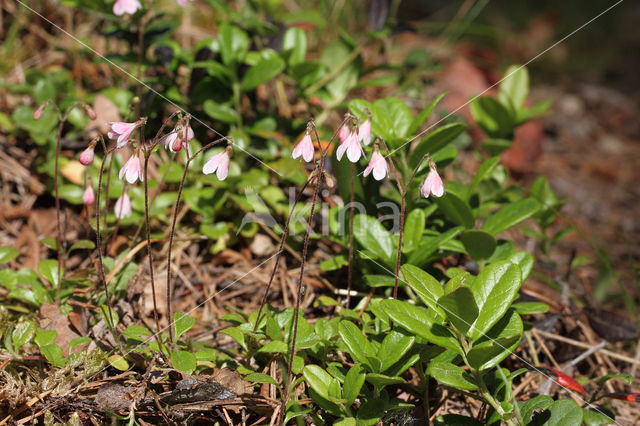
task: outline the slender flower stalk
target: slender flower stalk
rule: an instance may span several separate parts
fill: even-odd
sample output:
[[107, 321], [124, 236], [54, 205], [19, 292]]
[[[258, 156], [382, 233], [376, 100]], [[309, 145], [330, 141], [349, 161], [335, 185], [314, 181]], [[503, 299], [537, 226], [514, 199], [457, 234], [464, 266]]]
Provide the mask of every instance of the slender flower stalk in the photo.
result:
[[405, 212], [406, 195], [413, 181], [425, 158], [427, 158], [429, 154], [425, 154], [421, 159], [414, 171], [407, 184], [403, 187], [392, 157], [386, 144], [382, 138], [380, 138], [388, 157], [401, 197], [400, 227], [399, 232], [398, 246], [395, 270], [395, 276], [393, 298], [396, 299], [397, 295], [400, 265], [401, 261], [401, 255], [403, 239]]
[[355, 164], [351, 162], [350, 167], [350, 206], [349, 229], [349, 237], [348, 270], [348, 283], [346, 303], [346, 308], [349, 309], [350, 305], [350, 300], [351, 294], [352, 284], [353, 266], [352, 268], [353, 260], [353, 240], [354, 236], [353, 227], [355, 211], [354, 206], [354, 188], [355, 168]]
[[[228, 145], [223, 153], [228, 157], [232, 150], [233, 140], [230, 138], [220, 138], [208, 144], [201, 148], [194, 154], [190, 156], [188, 145], [185, 148], [186, 159], [182, 178], [179, 185], [169, 236], [169, 240], [167, 258], [167, 275], [166, 292], [167, 312], [169, 327], [170, 341], [174, 341], [174, 325], [172, 317], [172, 298], [171, 275], [172, 253], [172, 248], [181, 198], [187, 174], [191, 161], [195, 158], [202, 152], [212, 146], [224, 140], [228, 140]], [[226, 165], [227, 171], [221, 179], [220, 166], [219, 161], [217, 165], [218, 171], [217, 175], [220, 180], [226, 178], [228, 171], [228, 162]], [[224, 167], [224, 160], [218, 160], [222, 162]]]
[[113, 311], [109, 294], [104, 265], [104, 257], [101, 232], [100, 211], [101, 213], [100, 203], [102, 188], [102, 180], [106, 159], [114, 150], [109, 151], [102, 137], [100, 139], [103, 149], [103, 158], [101, 162], [98, 180], [98, 186], [96, 203], [96, 243], [98, 250], [99, 263], [98, 268], [100, 279], [102, 282], [106, 300], [106, 304], [109, 312], [107, 319], [108, 319], [108, 327], [112, 334], [115, 341], [120, 347], [121, 352], [124, 353], [115, 328], [115, 323], [113, 319]]

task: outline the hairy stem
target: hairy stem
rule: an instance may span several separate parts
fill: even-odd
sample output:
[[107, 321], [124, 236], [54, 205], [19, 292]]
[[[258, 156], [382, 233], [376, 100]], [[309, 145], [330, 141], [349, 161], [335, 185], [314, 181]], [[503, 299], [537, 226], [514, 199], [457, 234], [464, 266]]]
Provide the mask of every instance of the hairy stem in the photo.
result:
[[145, 151], [144, 154], [144, 190], [145, 212], [145, 225], [147, 244], [147, 252], [149, 264], [149, 269], [153, 302], [153, 311], [156, 328], [156, 332], [155, 334], [159, 347], [159, 351], [162, 351], [162, 347], [160, 335], [160, 328], [157, 305], [156, 289], [155, 284], [153, 260], [151, 250], [150, 225], [149, 216], [149, 203], [148, 180], [148, 162], [151, 154]]
[[253, 331], [256, 331], [260, 321], [263, 308], [265, 304], [273, 281], [279, 265], [281, 256], [284, 250], [284, 245], [289, 232], [290, 221], [294, 213], [295, 206], [299, 201], [306, 187], [316, 179], [317, 175], [312, 174], [303, 185], [295, 199], [290, 212], [286, 220], [282, 236], [280, 240], [278, 250], [276, 254], [275, 263], [270, 275], [266, 289], [262, 298], [254, 326]]
[[354, 179], [355, 167], [354, 163], [351, 163], [350, 170], [350, 207], [349, 230], [349, 251], [348, 258], [349, 256], [348, 265], [348, 283], [346, 303], [346, 308], [349, 309], [350, 305], [350, 301], [352, 285], [352, 278], [353, 270], [352, 266], [353, 260], [353, 240], [354, 236], [353, 232], [354, 212]]
[[303, 283], [304, 270], [308, 248], [309, 238], [312, 227], [314, 212], [321, 180], [321, 176], [323, 168], [325, 157], [326, 156], [322, 155], [316, 170], [318, 176], [311, 202], [311, 208], [306, 230], [305, 232], [299, 278], [298, 280], [297, 287], [296, 304], [294, 312], [292, 341], [291, 346], [291, 351], [287, 371], [287, 376], [290, 382], [291, 380], [292, 366], [295, 353], [295, 347], [296, 343], [301, 294]]
[[[120, 346], [120, 342], [115, 329], [112, 311], [113, 311], [109, 294], [104, 265], [104, 259], [100, 221], [100, 204], [102, 189], [102, 178], [106, 159], [109, 153], [103, 139], [101, 138], [104, 154], [101, 163], [98, 181], [98, 185], [96, 203], [96, 244], [98, 249], [100, 281], [102, 281], [108, 310], [108, 326], [113, 336], [116, 343]], [[122, 347], [120, 352], [124, 352]]]
[[62, 267], [62, 234], [61, 225], [60, 208], [59, 185], [59, 161], [61, 142], [62, 133], [64, 121], [61, 117], [59, 121], [56, 147], [55, 160], [55, 174], [54, 178], [55, 196], [56, 215], [57, 237], [57, 256], [58, 260], [57, 269], [57, 283], [53, 283], [56, 285], [56, 301], [58, 308], [60, 305], [60, 301], [61, 283], [62, 279], [61, 275]]

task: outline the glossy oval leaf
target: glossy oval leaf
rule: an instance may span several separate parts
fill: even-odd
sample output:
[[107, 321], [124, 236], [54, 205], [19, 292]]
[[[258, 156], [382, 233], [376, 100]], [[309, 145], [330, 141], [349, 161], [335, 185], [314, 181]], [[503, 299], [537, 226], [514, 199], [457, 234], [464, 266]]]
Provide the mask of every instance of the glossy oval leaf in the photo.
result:
[[281, 52], [286, 59], [289, 66], [293, 66], [304, 62], [307, 50], [307, 40], [306, 33], [301, 28], [295, 27], [291, 27], [285, 31], [282, 42], [282, 52]]
[[478, 309], [474, 299], [474, 295], [467, 286], [462, 286], [449, 293], [439, 298], [437, 303], [445, 313], [450, 323], [460, 332], [465, 335], [478, 316]]
[[443, 311], [438, 305], [437, 301], [444, 293], [443, 287], [438, 280], [426, 272], [416, 266], [407, 264], [401, 267], [403, 278], [407, 283], [418, 295], [425, 305], [432, 309], [444, 319], [446, 316]]
[[[38, 271], [49, 283], [55, 287], [58, 287], [60, 283], [60, 278], [58, 275], [58, 264], [57, 260], [51, 259], [46, 259], [38, 262]], [[65, 272], [61, 266], [60, 272], [63, 277]]]
[[382, 361], [381, 372], [384, 372], [403, 357], [411, 348], [416, 338], [394, 330], [391, 330], [384, 338], [376, 356]]
[[329, 399], [329, 387], [334, 378], [318, 365], [311, 364], [305, 366], [303, 370], [303, 375], [305, 380], [314, 391], [323, 398], [327, 400]]
[[372, 252], [381, 259], [391, 259], [393, 247], [391, 234], [376, 218], [362, 214], [359, 214], [354, 217], [354, 223], [353, 228], [354, 236], [361, 246]]
[[176, 350], [172, 351], [170, 356], [173, 367], [178, 370], [189, 374], [193, 372], [197, 365], [197, 359], [195, 355], [190, 352], [183, 350]]
[[422, 157], [427, 153], [432, 154], [443, 148], [461, 134], [466, 128], [466, 124], [459, 122], [446, 124], [427, 134], [418, 144], [414, 149], [410, 156], [409, 164], [411, 168], [417, 167]]
[[392, 148], [400, 145], [404, 138], [408, 137], [413, 119], [411, 111], [407, 105], [402, 100], [392, 97], [379, 99], [373, 103], [371, 111], [372, 113], [372, 129], [373, 133], [382, 137]]
[[20, 255], [20, 252], [16, 249], [12, 247], [0, 247], [0, 265], [8, 262], [16, 258]]
[[369, 357], [376, 357], [376, 350], [358, 327], [347, 319], [340, 322], [338, 329], [338, 333], [347, 347], [350, 354], [355, 360], [369, 367], [370, 371], [376, 371], [375, 367], [375, 363], [372, 363]]
[[415, 249], [421, 241], [422, 235], [425, 229], [426, 217], [424, 210], [419, 208], [415, 208], [406, 217], [404, 226], [402, 251], [408, 253]]
[[434, 198], [434, 200], [438, 206], [438, 208], [446, 218], [457, 225], [461, 225], [468, 229], [473, 228], [474, 226], [474, 216], [468, 204], [455, 194], [448, 192], [442, 197]]
[[475, 379], [467, 372], [461, 368], [451, 363], [432, 361], [427, 368], [427, 373], [439, 382], [446, 385], [465, 390], [472, 391], [478, 389]]
[[526, 67], [519, 65], [512, 65], [506, 70], [499, 87], [499, 97], [502, 102], [511, 105], [512, 109], [516, 111], [520, 109], [524, 104], [529, 93], [529, 75]]
[[488, 218], [482, 227], [483, 230], [493, 235], [496, 235], [505, 230], [512, 227], [534, 215], [540, 209], [540, 204], [537, 200], [530, 198], [526, 198], [507, 205]]
[[487, 259], [493, 254], [497, 246], [497, 242], [494, 236], [485, 231], [472, 229], [463, 231], [460, 236], [460, 240], [468, 254], [476, 261]]
[[486, 341], [473, 346], [471, 350], [467, 354], [467, 358], [469, 366], [477, 370], [481, 370], [489, 367], [484, 367], [486, 363], [504, 352], [510, 353], [510, 347], [521, 340], [521, 335], [514, 335]]
[[269, 58], [260, 60], [260, 61], [249, 69], [242, 79], [240, 86], [240, 90], [244, 92], [252, 90], [279, 74], [285, 67], [284, 61], [279, 56], [274, 56]]
[[194, 326], [196, 322], [195, 318], [185, 314], [181, 312], [174, 313], [175, 340], [178, 341], [179, 337], [189, 330]]
[[343, 395], [346, 400], [346, 405], [349, 406], [353, 403], [358, 396], [363, 385], [365, 380], [365, 373], [363, 369], [361, 364], [357, 364], [350, 368], [345, 377], [343, 387]]
[[474, 295], [479, 312], [478, 317], [469, 332], [469, 336], [473, 342], [489, 330], [504, 314], [516, 297], [521, 284], [521, 272], [518, 266], [507, 261], [492, 264], [484, 269], [473, 281], [470, 287]]

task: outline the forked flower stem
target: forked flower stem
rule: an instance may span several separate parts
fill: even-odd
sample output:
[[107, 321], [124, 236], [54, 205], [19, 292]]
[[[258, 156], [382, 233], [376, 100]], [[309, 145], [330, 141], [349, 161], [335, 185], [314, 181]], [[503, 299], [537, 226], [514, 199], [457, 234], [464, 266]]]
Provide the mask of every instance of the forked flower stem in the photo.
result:
[[299, 277], [297, 285], [296, 305], [294, 310], [293, 327], [291, 349], [287, 372], [287, 376], [290, 383], [291, 381], [292, 366], [295, 353], [295, 348], [297, 335], [298, 321], [300, 306], [301, 292], [303, 285], [304, 270], [306, 261], [309, 240], [317, 197], [321, 181], [321, 178], [325, 157], [324, 153], [320, 158], [319, 163], [316, 168], [317, 178], [311, 202], [311, 208], [306, 230], [305, 232]]
[[350, 301], [352, 285], [352, 272], [353, 254], [353, 240], [354, 236], [353, 232], [354, 214], [354, 181], [355, 167], [354, 163], [350, 163], [350, 207], [349, 230], [349, 240], [348, 279], [348, 283], [346, 303], [346, 309], [349, 309], [350, 305]]
[[98, 249], [100, 281], [102, 281], [108, 310], [108, 327], [110, 330], [116, 343], [120, 346], [121, 352], [124, 352], [116, 332], [112, 311], [113, 311], [110, 299], [104, 266], [104, 258], [102, 241], [100, 223], [100, 205], [102, 185], [102, 179], [106, 158], [114, 151], [108, 151], [105, 143], [101, 136], [100, 140], [102, 144], [104, 154], [101, 163], [98, 179], [98, 185], [96, 203], [96, 244]]
[[265, 304], [273, 281], [279, 265], [281, 256], [284, 251], [284, 245], [289, 232], [290, 221], [294, 213], [295, 207], [301, 198], [305, 188], [315, 180], [318, 176], [317, 174], [313, 173], [305, 182], [296, 197], [286, 221], [281, 239], [280, 240], [278, 250], [276, 254], [275, 263], [270, 275], [270, 277], [261, 302], [253, 329], [255, 333], [260, 322], [262, 310]]
[[401, 197], [400, 227], [399, 232], [398, 246], [395, 269], [393, 298], [397, 300], [397, 296], [399, 277], [399, 271], [400, 267], [403, 238], [405, 214], [406, 196], [417, 173], [428, 154], [425, 154], [421, 159], [417, 166], [414, 170], [408, 182], [403, 186], [393, 160], [384, 139], [380, 138], [387, 154]]
[[54, 182], [55, 192], [56, 222], [57, 234], [57, 283], [53, 283], [56, 285], [56, 302], [58, 307], [60, 307], [60, 303], [61, 283], [62, 279], [61, 275], [62, 271], [62, 237], [59, 189], [59, 160], [61, 144], [62, 132], [64, 124], [64, 121], [61, 116], [59, 122], [56, 145], [55, 162]]
[[162, 347], [160, 335], [160, 328], [157, 305], [156, 289], [155, 285], [154, 272], [153, 259], [151, 251], [150, 225], [149, 216], [149, 203], [148, 180], [148, 164], [150, 156], [150, 152], [144, 151], [144, 190], [145, 212], [145, 225], [147, 244], [147, 252], [149, 264], [149, 269], [151, 284], [153, 303], [153, 311], [156, 328], [156, 333], [155, 334], [158, 345], [158, 350], [162, 352]]
[[166, 297], [169, 334], [171, 343], [174, 339], [174, 323], [172, 319], [172, 301], [171, 297], [172, 293], [171, 284], [171, 265], [172, 247], [181, 197], [183, 190], [190, 163], [196, 156], [206, 149], [228, 138], [220, 138], [206, 145], [198, 150], [194, 155], [190, 156], [187, 144], [185, 147], [186, 160], [182, 177], [180, 183], [178, 191], [169, 236], [169, 242], [167, 256], [167, 274]]

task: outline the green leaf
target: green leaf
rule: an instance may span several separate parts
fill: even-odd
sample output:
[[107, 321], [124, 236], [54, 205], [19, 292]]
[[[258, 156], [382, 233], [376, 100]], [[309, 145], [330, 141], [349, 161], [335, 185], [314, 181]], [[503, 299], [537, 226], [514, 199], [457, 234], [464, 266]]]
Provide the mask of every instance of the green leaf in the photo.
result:
[[590, 426], [594, 426], [614, 424], [615, 422], [615, 418], [612, 413], [610, 416], [601, 406], [597, 408], [583, 408], [583, 421], [585, 425]]
[[478, 309], [474, 300], [474, 296], [470, 289], [466, 286], [462, 286], [449, 293], [439, 298], [437, 303], [442, 309], [453, 326], [460, 332], [466, 335], [470, 327], [474, 322], [478, 316]]
[[220, 47], [220, 53], [224, 64], [229, 65], [241, 62], [244, 58], [248, 50], [249, 44], [249, 39], [247, 33], [235, 26], [225, 22], [219, 28], [218, 36]]
[[432, 154], [443, 148], [455, 139], [466, 129], [465, 123], [455, 122], [453, 123], [446, 124], [429, 133], [420, 141], [411, 154], [409, 161], [409, 164], [411, 168], [417, 167], [422, 157], [427, 153]]
[[152, 335], [151, 331], [146, 328], [146, 327], [134, 324], [126, 328], [122, 333], [129, 338], [140, 340], [147, 340], [144, 338]]
[[334, 422], [333, 423], [334, 426], [356, 426], [357, 424], [356, 419], [352, 417], [346, 417], [348, 418], [343, 418], [338, 420]]
[[405, 335], [394, 330], [390, 330], [383, 340], [378, 351], [377, 356], [382, 362], [380, 371], [385, 372], [405, 355], [412, 347], [415, 341], [415, 337]]
[[515, 335], [486, 341], [473, 346], [471, 350], [467, 354], [467, 359], [469, 366], [479, 371], [485, 364], [505, 351], [509, 351], [509, 348], [515, 343], [520, 341], [522, 335]]
[[404, 279], [407, 283], [418, 295], [424, 304], [433, 310], [444, 319], [446, 315], [438, 305], [438, 299], [443, 296], [444, 290], [439, 281], [432, 276], [421, 269], [413, 265], [403, 265], [401, 269]]
[[15, 325], [12, 334], [12, 339], [14, 348], [17, 349], [21, 348], [24, 344], [30, 341], [35, 336], [36, 332], [36, 324], [32, 321], [24, 321]]
[[377, 387], [381, 387], [398, 384], [404, 383], [404, 379], [400, 377], [391, 377], [383, 374], [375, 373], [370, 373], [366, 375], [366, 381], [372, 384]]
[[471, 195], [482, 181], [487, 177], [491, 175], [491, 173], [500, 160], [501, 159], [497, 156], [488, 159], [484, 161], [478, 169], [471, 184], [469, 188], [468, 194]]
[[463, 353], [458, 342], [449, 329], [442, 324], [442, 319], [437, 316], [434, 311], [413, 305], [403, 301], [395, 300], [383, 300], [378, 304], [382, 310], [393, 319], [394, 323], [411, 333], [441, 347], [448, 348], [457, 353]]
[[432, 361], [427, 368], [427, 374], [428, 374], [439, 382], [446, 385], [465, 390], [473, 391], [478, 389], [475, 379], [468, 373], [461, 368], [451, 363]]
[[472, 229], [474, 230], [466, 230], [461, 233], [460, 240], [468, 254], [475, 260], [477, 261], [489, 258], [494, 252], [497, 245], [497, 242], [494, 236], [485, 231]]
[[545, 422], [545, 426], [577, 426], [581, 425], [583, 417], [583, 410], [577, 403], [570, 399], [562, 399], [554, 402], [549, 408], [551, 415], [549, 419]]
[[69, 342], [69, 351], [71, 352], [75, 347], [89, 343], [92, 341], [90, 337], [85, 336], [81, 336], [73, 339]]
[[512, 304], [512, 308], [520, 315], [525, 315], [538, 314], [548, 312], [549, 308], [547, 304], [540, 302], [520, 302]]
[[197, 365], [197, 359], [194, 354], [190, 352], [182, 350], [176, 350], [172, 351], [170, 356], [173, 367], [178, 370], [189, 374], [193, 372]]
[[89, 240], [81, 240], [76, 242], [70, 247], [69, 252], [70, 253], [75, 250], [80, 249], [92, 250], [96, 247], [94, 242]]
[[284, 61], [279, 56], [275, 56], [267, 59], [263, 59], [249, 69], [242, 79], [240, 86], [241, 91], [246, 92], [254, 89], [279, 74], [285, 67]]
[[260, 348], [257, 352], [264, 353], [287, 353], [289, 349], [288, 344], [283, 341], [277, 340], [279, 341], [272, 341], [267, 343]]
[[113, 354], [107, 358], [108, 363], [115, 368], [121, 371], [127, 371], [129, 368], [129, 364], [126, 359], [122, 356], [118, 354]]
[[442, 197], [435, 197], [434, 200], [438, 206], [438, 208], [444, 215], [447, 219], [458, 225], [461, 225], [468, 229], [473, 228], [474, 226], [474, 216], [468, 204], [455, 194], [448, 192]]
[[251, 373], [244, 377], [244, 380], [249, 382], [258, 383], [272, 384], [273, 385], [278, 386], [277, 382], [274, 378], [269, 375], [261, 373]]
[[540, 207], [540, 203], [534, 199], [526, 198], [507, 205], [488, 218], [482, 227], [483, 230], [493, 235], [496, 235], [505, 230], [527, 219], [536, 213]]
[[372, 129], [373, 133], [380, 136], [392, 147], [400, 145], [404, 138], [408, 137], [413, 119], [411, 111], [403, 101], [397, 98], [391, 97], [379, 99], [374, 102], [371, 109], [372, 115]]
[[40, 242], [47, 247], [52, 250], [57, 250], [57, 239], [54, 237], [48, 237], [41, 239]]
[[306, 381], [309, 385], [318, 395], [327, 400], [329, 400], [329, 387], [332, 382], [336, 380], [318, 365], [311, 364], [305, 366], [303, 370], [303, 375]]
[[8, 262], [16, 258], [20, 255], [20, 252], [16, 249], [12, 247], [0, 247], [0, 265]]
[[471, 417], [455, 414], [445, 414], [437, 417], [434, 422], [434, 426], [481, 426], [484, 424]]
[[[57, 260], [51, 259], [46, 259], [38, 262], [38, 272], [50, 283], [55, 287], [58, 287], [60, 283], [60, 278], [58, 275], [58, 264]], [[64, 272], [61, 267], [61, 273], [64, 277]]]
[[431, 114], [436, 105], [441, 101], [443, 97], [447, 95], [447, 91], [438, 96], [413, 119], [411, 126], [408, 133], [412, 135], [416, 134], [420, 129], [423, 124], [428, 118]]
[[479, 313], [477, 319], [470, 330], [469, 336], [473, 342], [485, 333], [502, 317], [516, 297], [521, 284], [521, 272], [518, 266], [506, 261], [492, 264], [484, 269], [475, 279], [470, 286], [477, 304]]
[[470, 110], [473, 117], [481, 128], [491, 137], [503, 137], [510, 136], [513, 130], [514, 121], [509, 111], [497, 99], [487, 96], [481, 96], [473, 99], [470, 104]]
[[[444, 289], [445, 294], [450, 293], [466, 283], [469, 284], [473, 279], [469, 279], [470, 275], [467, 271], [461, 271], [454, 276], [445, 284]], [[469, 283], [466, 282], [469, 280]], [[474, 303], [475, 305], [475, 300]], [[477, 310], [477, 305], [476, 308]]]
[[514, 264], [518, 265], [522, 273], [522, 283], [527, 279], [531, 272], [534, 264], [534, 259], [532, 255], [525, 251], [516, 251], [504, 260], [507, 260]]
[[424, 210], [417, 208], [411, 211], [407, 216], [404, 226], [403, 239], [403, 246], [402, 248], [403, 252], [410, 252], [418, 246], [422, 238], [422, 235], [425, 229], [426, 217]]
[[529, 423], [535, 411], [540, 410], [546, 410], [553, 404], [554, 400], [550, 397], [546, 395], [538, 395], [524, 402], [518, 402], [519, 406], [520, 412], [525, 424]]
[[358, 214], [354, 218], [353, 230], [354, 236], [360, 245], [373, 253], [380, 258], [385, 259], [391, 259], [393, 247], [391, 235], [376, 218], [362, 214]]
[[502, 153], [508, 149], [513, 145], [513, 141], [509, 139], [497, 138], [490, 138], [482, 142], [482, 146], [490, 155], [494, 156], [498, 156]]
[[38, 329], [35, 336], [34, 341], [39, 347], [42, 347], [52, 343], [57, 338], [57, 332], [54, 330], [42, 329]]
[[363, 385], [365, 380], [365, 372], [364, 372], [361, 364], [357, 364], [350, 368], [345, 377], [343, 388], [343, 396], [347, 401], [345, 405], [350, 406], [355, 400], [358, 396]]
[[500, 341], [500, 339], [509, 339], [515, 335], [519, 338], [509, 346], [504, 345], [509, 341], [502, 341], [503, 350], [493, 357], [486, 361], [477, 368], [480, 370], [486, 370], [495, 366], [512, 353], [517, 347], [523, 334], [524, 328], [523, 322], [519, 315], [513, 309], [509, 309], [505, 315], [481, 338], [474, 342], [474, 347], [488, 341]]
[[445, 232], [434, 237], [423, 237], [419, 245], [409, 256], [407, 263], [417, 266], [423, 266], [428, 261], [430, 256], [437, 252], [442, 246], [457, 236], [464, 228], [462, 226], [458, 226], [449, 229]]
[[539, 102], [530, 108], [521, 108], [518, 112], [517, 119], [517, 123], [520, 124], [532, 119], [539, 117], [548, 113], [552, 104], [552, 100], [548, 99]]
[[[598, 384], [602, 385], [603, 384], [609, 380], [614, 379], [619, 379], [624, 381], [628, 383], [628, 384], [632, 384], [634, 380], [633, 376], [627, 373], [610, 373], [598, 378]], [[15, 343], [15, 338], [14, 341]]]
[[54, 344], [46, 344], [48, 345], [41, 346], [40, 350], [47, 360], [52, 364], [56, 366], [60, 366], [64, 365], [64, 359], [62, 349], [58, 345]]
[[304, 62], [306, 56], [307, 46], [307, 40], [306, 33], [300, 28], [296, 27], [292, 27], [287, 30], [283, 36], [281, 53], [286, 58], [288, 66], [293, 66]]
[[181, 312], [174, 312], [175, 341], [179, 340], [179, 337], [189, 330], [194, 326], [196, 322], [195, 318], [185, 314]]
[[353, 359], [367, 366], [373, 372], [377, 372], [379, 367], [376, 363], [371, 361], [371, 358], [376, 356], [376, 350], [358, 327], [348, 320], [344, 320], [339, 323], [338, 332]]
[[227, 123], [240, 123], [240, 117], [239, 113], [230, 106], [224, 104], [220, 104], [212, 100], [208, 99], [203, 104], [203, 108], [206, 114], [207, 114], [214, 119]]
[[512, 109], [515, 111], [519, 110], [524, 104], [529, 93], [529, 75], [526, 67], [518, 65], [512, 65], [506, 71], [499, 88], [499, 98], [503, 103], [511, 105]]

